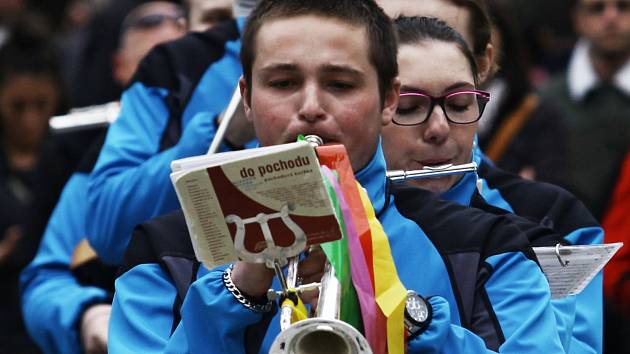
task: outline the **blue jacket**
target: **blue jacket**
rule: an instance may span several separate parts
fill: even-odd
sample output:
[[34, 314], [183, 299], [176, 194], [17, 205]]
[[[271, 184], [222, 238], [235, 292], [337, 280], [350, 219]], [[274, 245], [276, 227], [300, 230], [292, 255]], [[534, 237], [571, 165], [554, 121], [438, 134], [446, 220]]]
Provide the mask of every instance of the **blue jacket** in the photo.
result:
[[[376, 212], [389, 238], [398, 273], [405, 286], [425, 296], [432, 296], [433, 319], [427, 330], [409, 343], [409, 353], [439, 352], [446, 353], [484, 353], [496, 351], [506, 353], [559, 353], [563, 350], [555, 327], [556, 323], [550, 303], [550, 294], [547, 282], [535, 261], [528, 240], [508, 218], [438, 200], [428, 192], [419, 189], [399, 190], [396, 199], [388, 193], [382, 152], [379, 148], [371, 162], [355, 176], [367, 190]], [[138, 227], [127, 251], [122, 275], [117, 279], [109, 336], [110, 353], [225, 353], [266, 352], [278, 332], [278, 318], [255, 313], [242, 306], [226, 289], [222, 280], [223, 267], [208, 269], [193, 261], [191, 247], [181, 213], [157, 218]], [[265, 335], [260, 348], [250, 345], [256, 340], [252, 334], [261, 329]], [[194, 280], [190, 286], [179, 280], [191, 276]], [[180, 252], [186, 243], [188, 251]], [[198, 265], [188, 268], [187, 263]]]
[[[603, 230], [585, 206], [570, 193], [559, 187], [545, 183], [529, 181], [496, 168], [492, 163], [475, 144], [473, 151], [473, 159], [480, 167], [477, 175], [469, 173], [447, 192], [442, 195], [445, 199], [459, 202], [464, 205], [477, 206], [473, 198], [477, 188], [477, 183], [481, 183], [481, 195], [486, 202], [505, 211], [518, 215], [552, 229], [561, 235], [566, 243], [572, 245], [598, 244], [603, 242]], [[563, 345], [567, 353], [601, 353], [603, 344], [603, 320], [602, 275], [601, 271], [580, 294], [562, 299], [552, 300]]]
[[191, 33], [179, 40], [155, 47], [142, 62], [131, 84], [124, 92], [121, 99], [122, 105], [119, 117], [109, 129], [105, 143], [89, 182], [89, 207], [92, 213], [87, 225], [90, 243], [103, 261], [113, 264], [120, 264], [134, 226], [143, 221], [179, 208], [176, 196], [169, 179], [171, 160], [206, 153], [215, 132], [215, 118], [227, 106], [242, 71], [239, 58], [240, 46], [240, 35], [245, 21], [241, 19], [202, 33]]
[[85, 221], [88, 208], [85, 203], [88, 177], [87, 173], [75, 173], [68, 181], [51, 216], [36, 256], [32, 262], [21, 273], [21, 296], [23, 316], [29, 333], [44, 353], [74, 354], [83, 353], [79, 335], [79, 322], [84, 310], [91, 304], [111, 302], [111, 293], [101, 287], [86, 285], [82, 285], [70, 269], [71, 258], [73, 251], [86, 234]]

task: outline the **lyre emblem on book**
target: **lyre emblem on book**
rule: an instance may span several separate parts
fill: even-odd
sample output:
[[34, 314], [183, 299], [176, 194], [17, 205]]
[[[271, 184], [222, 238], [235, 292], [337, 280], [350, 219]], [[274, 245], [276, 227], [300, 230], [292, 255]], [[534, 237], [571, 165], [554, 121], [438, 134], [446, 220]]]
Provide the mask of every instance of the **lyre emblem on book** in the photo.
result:
[[[236, 233], [234, 241], [235, 248], [237, 253], [242, 260], [254, 262], [259, 262], [264, 261], [269, 266], [273, 266], [274, 261], [279, 261], [283, 266], [286, 262], [286, 258], [292, 256], [299, 254], [306, 246], [306, 236], [304, 231], [291, 219], [289, 214], [290, 208], [289, 204], [285, 204], [279, 212], [267, 214], [263, 213], [259, 213], [254, 217], [243, 219], [237, 215], [231, 214], [225, 217], [225, 222], [236, 224]], [[244, 226], [251, 223], [258, 223], [262, 231], [266, 243], [266, 247], [263, 251], [256, 253], [251, 252], [247, 250], [244, 243], [246, 232]], [[286, 247], [277, 246], [274, 241], [268, 223], [269, 219], [280, 218], [285, 225], [294, 235], [294, 242], [290, 245]]]

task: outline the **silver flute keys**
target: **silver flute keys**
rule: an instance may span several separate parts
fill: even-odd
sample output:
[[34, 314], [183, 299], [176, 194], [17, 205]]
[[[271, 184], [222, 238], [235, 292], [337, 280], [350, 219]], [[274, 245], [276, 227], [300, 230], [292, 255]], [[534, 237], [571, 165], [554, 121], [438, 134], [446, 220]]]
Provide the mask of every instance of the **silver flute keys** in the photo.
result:
[[450, 164], [439, 166], [427, 166], [422, 169], [416, 170], [395, 170], [387, 171], [386, 176], [394, 182], [404, 182], [408, 180], [439, 177], [457, 174], [462, 174], [470, 172], [477, 172], [477, 165], [474, 161], [470, 163], [457, 165]]

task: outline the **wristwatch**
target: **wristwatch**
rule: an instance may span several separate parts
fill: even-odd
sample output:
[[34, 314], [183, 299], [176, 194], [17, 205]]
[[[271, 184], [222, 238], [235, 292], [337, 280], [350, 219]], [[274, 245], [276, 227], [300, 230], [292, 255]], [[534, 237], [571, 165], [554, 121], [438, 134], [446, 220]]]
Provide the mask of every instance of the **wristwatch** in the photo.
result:
[[432, 318], [432, 307], [428, 301], [413, 290], [408, 290], [407, 293], [406, 303], [404, 315], [404, 322], [407, 333], [408, 340], [409, 340], [417, 336], [426, 330], [430, 323]]

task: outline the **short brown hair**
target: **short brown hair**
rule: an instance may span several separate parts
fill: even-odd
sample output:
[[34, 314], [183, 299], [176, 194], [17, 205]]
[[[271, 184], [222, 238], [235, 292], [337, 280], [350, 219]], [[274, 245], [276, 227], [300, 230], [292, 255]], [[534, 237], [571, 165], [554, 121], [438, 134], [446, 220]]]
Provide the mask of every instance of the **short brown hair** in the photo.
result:
[[382, 104], [387, 91], [391, 89], [394, 79], [398, 75], [397, 56], [397, 43], [391, 20], [373, 0], [262, 0], [250, 15], [243, 36], [240, 56], [243, 69], [243, 74], [248, 90], [251, 94], [252, 67], [255, 59], [256, 35], [265, 22], [275, 19], [296, 17], [306, 15], [317, 15], [337, 19], [350, 25], [364, 27], [367, 33], [369, 50], [368, 56], [371, 63], [377, 71], [381, 101]]

